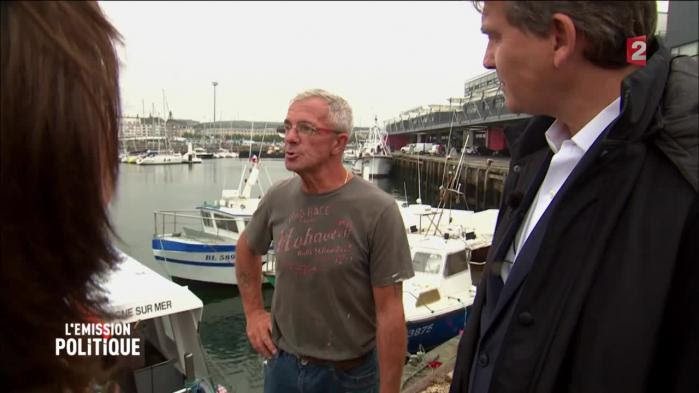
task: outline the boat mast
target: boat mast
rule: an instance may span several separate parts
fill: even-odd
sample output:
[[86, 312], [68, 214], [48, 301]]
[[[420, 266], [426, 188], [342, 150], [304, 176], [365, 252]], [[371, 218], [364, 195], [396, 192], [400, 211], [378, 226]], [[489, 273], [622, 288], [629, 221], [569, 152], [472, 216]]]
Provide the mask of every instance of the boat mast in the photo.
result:
[[165, 106], [166, 108], [165, 99], [165, 94], [164, 89], [161, 89], [162, 93], [163, 118], [164, 120], [164, 129], [163, 133], [165, 140], [165, 148], [168, 154], [170, 153], [170, 148], [169, 141], [167, 133], [167, 120], [165, 119], [166, 113]]

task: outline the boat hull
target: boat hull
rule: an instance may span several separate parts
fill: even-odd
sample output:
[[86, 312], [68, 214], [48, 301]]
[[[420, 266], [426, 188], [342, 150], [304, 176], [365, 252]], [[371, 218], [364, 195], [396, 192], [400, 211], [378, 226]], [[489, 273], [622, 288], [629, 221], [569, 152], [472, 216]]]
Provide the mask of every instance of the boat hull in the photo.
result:
[[366, 179], [386, 177], [389, 176], [393, 162], [392, 157], [384, 156], [363, 156], [365, 157], [358, 158], [353, 167], [353, 172], [356, 174], [361, 176]]
[[235, 266], [235, 244], [221, 244], [213, 245], [195, 241], [166, 236], [161, 238], [153, 238], [152, 243], [152, 249], [155, 258], [171, 276], [188, 280], [212, 283], [236, 285]]
[[462, 308], [420, 320], [412, 321], [406, 320], [408, 340], [408, 352], [415, 353], [421, 349], [428, 350], [435, 347], [460, 333], [464, 328], [470, 306]]
[[163, 156], [147, 157], [136, 161], [136, 164], [141, 165], [165, 165], [182, 164], [183, 160], [181, 156], [173, 156], [167, 155], [169, 156]]

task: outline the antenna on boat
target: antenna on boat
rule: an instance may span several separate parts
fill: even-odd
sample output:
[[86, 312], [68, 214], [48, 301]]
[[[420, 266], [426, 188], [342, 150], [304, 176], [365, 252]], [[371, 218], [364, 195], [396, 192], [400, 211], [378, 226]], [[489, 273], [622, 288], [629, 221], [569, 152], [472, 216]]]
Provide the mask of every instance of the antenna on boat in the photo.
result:
[[163, 103], [162, 101], [163, 111], [164, 128], [165, 148], [168, 153], [170, 152], [170, 145], [168, 136], [167, 131], [167, 120], [165, 117], [166, 110], [165, 95], [164, 89], [161, 89], [162, 93], [162, 97]]
[[267, 128], [267, 122], [266, 122], [263, 129], [262, 138], [260, 143], [260, 147], [258, 153], [258, 158], [261, 158], [261, 152], [263, 145], [266, 132]]
[[242, 193], [242, 188], [243, 182], [247, 168], [247, 162], [243, 167], [242, 172], [241, 170], [241, 175], [238, 188], [238, 195], [241, 195]]
[[409, 202], [407, 194], [406, 182], [405, 181], [403, 182], [404, 188], [405, 202], [406, 206], [409, 206]]
[[248, 158], [252, 158], [252, 149], [254, 130], [254, 121], [252, 121], [251, 126], [250, 133], [250, 137], [249, 154]]
[[418, 182], [418, 199], [420, 200], [419, 204], [421, 204], [421, 187], [420, 164], [420, 155], [419, 151], [417, 155], [418, 157], [417, 162]]

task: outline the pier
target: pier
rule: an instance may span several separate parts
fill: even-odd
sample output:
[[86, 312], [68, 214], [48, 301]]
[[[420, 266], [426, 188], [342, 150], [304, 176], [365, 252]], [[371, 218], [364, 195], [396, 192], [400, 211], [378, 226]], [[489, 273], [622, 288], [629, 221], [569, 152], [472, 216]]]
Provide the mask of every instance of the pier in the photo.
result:
[[[391, 176], [394, 182], [403, 183], [407, 192], [413, 195], [420, 195], [422, 202], [435, 206], [441, 202], [447, 207], [464, 207], [468, 209], [477, 211], [499, 207], [503, 192], [504, 182], [508, 172], [509, 162], [509, 157], [490, 157], [465, 155], [459, 171], [459, 157], [452, 157], [448, 158], [423, 155], [404, 154], [395, 152], [393, 156], [394, 162]], [[445, 193], [439, 188], [448, 188], [455, 192]], [[458, 179], [454, 179], [454, 175], [458, 175]], [[418, 187], [418, 177], [420, 182]]]

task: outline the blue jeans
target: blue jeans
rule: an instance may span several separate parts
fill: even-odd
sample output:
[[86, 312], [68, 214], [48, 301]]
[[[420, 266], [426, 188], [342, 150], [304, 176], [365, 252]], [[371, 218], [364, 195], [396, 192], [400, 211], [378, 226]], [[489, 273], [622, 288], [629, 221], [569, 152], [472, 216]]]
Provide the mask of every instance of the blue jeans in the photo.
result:
[[378, 393], [379, 387], [378, 362], [375, 349], [367, 357], [366, 361], [358, 366], [349, 370], [344, 371], [338, 370], [332, 365], [321, 365], [302, 362], [294, 355], [279, 349], [277, 355], [266, 361], [264, 369], [264, 393]]

